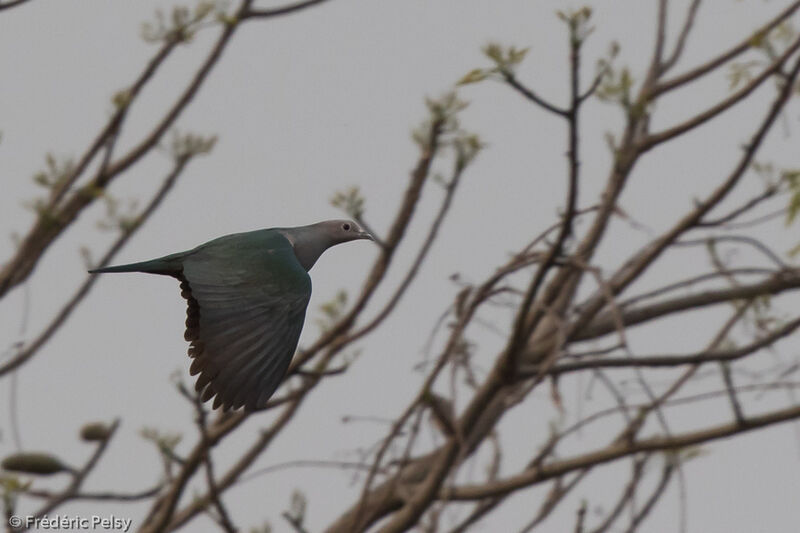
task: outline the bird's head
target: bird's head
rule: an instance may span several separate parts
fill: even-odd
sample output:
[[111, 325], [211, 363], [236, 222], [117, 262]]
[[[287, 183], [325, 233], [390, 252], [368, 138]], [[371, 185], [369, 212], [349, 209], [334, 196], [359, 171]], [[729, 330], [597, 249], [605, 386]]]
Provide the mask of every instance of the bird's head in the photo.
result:
[[292, 245], [296, 256], [306, 270], [310, 270], [321, 254], [329, 248], [338, 244], [360, 239], [375, 240], [373, 236], [354, 221], [348, 220], [329, 220], [306, 226], [281, 229], [281, 232], [285, 235]]
[[330, 246], [350, 241], [362, 239], [375, 240], [373, 236], [354, 221], [342, 219], [343, 220], [330, 220], [319, 223], [315, 225], [329, 237]]

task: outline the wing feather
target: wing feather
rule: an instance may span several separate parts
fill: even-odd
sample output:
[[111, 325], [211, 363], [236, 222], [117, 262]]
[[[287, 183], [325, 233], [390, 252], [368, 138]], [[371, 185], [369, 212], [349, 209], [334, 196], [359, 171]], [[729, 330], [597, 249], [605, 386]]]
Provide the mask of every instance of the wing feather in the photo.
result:
[[192, 342], [188, 353], [193, 359], [189, 374], [198, 375], [195, 387], [204, 402], [214, 397], [214, 407], [257, 409], [264, 406], [282, 381], [297, 346], [311, 292], [310, 278], [296, 258], [289, 242], [279, 233], [255, 236], [251, 233], [212, 242], [186, 256], [180, 275], [182, 294], [187, 300], [186, 340]]
[[[256, 398], [251, 398], [246, 406], [249, 409], [255, 409], [255, 405], [265, 405], [280, 384], [283, 376], [288, 368], [289, 360], [283, 364], [279, 366], [264, 365], [260, 371], [256, 374], [255, 380], [266, 385], [261, 392]], [[287, 342], [291, 342], [292, 337], [298, 339], [303, 325], [295, 325], [293, 330], [286, 331]]]
[[[263, 406], [276, 390], [280, 383], [290, 363], [290, 359], [280, 359], [276, 358], [270, 360], [254, 359], [249, 363], [246, 371], [241, 374], [241, 380], [237, 385], [240, 392], [234, 397], [234, 403], [236, 407], [244, 406], [250, 410], [254, 409], [258, 406]], [[296, 344], [300, 331], [296, 324], [301, 321], [296, 321], [289, 319], [287, 327], [278, 334], [269, 339], [269, 344], [266, 349], [270, 351], [279, 351], [284, 350], [287, 344]], [[246, 391], [260, 389], [259, 394], [248, 397]], [[264, 400], [259, 402], [260, 396], [265, 396]]]

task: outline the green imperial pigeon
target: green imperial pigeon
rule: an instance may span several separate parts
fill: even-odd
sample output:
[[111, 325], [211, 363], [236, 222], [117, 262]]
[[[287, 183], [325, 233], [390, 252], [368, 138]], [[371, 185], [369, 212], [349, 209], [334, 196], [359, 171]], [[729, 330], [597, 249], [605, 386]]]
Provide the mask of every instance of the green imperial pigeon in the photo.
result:
[[297, 346], [311, 292], [309, 271], [323, 252], [334, 245], [358, 239], [375, 239], [356, 223], [346, 220], [330, 220], [302, 227], [265, 229], [220, 237], [190, 250], [143, 262], [97, 269], [90, 273], [121, 272], [141, 272], [172, 276], [181, 281], [182, 295], [188, 302], [185, 339], [191, 343], [188, 353], [193, 359], [190, 375], [199, 374], [195, 387], [204, 402], [215, 396], [213, 407], [253, 410], [264, 407], [284, 377]]

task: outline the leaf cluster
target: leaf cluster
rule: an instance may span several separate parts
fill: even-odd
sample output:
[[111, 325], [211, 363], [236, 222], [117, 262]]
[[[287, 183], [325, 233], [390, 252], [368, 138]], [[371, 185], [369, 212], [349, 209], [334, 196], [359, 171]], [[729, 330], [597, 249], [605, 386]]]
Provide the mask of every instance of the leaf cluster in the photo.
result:
[[197, 31], [212, 20], [213, 13], [216, 21], [227, 23], [229, 19], [225, 13], [226, 2], [203, 0], [196, 4], [194, 8], [183, 6], [174, 6], [168, 16], [161, 10], [156, 10], [154, 21], [142, 23], [141, 37], [148, 43], [171, 42], [189, 42], [193, 38]]
[[177, 131], [173, 131], [171, 139], [169, 143], [169, 154], [177, 161], [186, 160], [195, 156], [208, 154], [214, 147], [218, 139], [216, 135], [206, 136], [190, 133], [180, 133]]
[[172, 432], [164, 432], [152, 427], [145, 427], [141, 429], [140, 434], [144, 439], [153, 443], [162, 454], [167, 455], [171, 457], [174, 456], [174, 451], [176, 447], [182, 440], [182, 436], [180, 433]]
[[490, 68], [476, 68], [469, 72], [458, 81], [456, 85], [466, 85], [480, 82], [493, 76], [497, 76], [501, 77], [513, 74], [517, 66], [524, 60], [529, 48], [519, 48], [512, 46], [504, 47], [497, 43], [488, 43], [482, 50], [485, 56], [493, 62], [494, 66]]
[[599, 99], [608, 102], [617, 103], [626, 109], [630, 109], [632, 100], [631, 96], [634, 79], [626, 66], [619, 69], [610, 69], [599, 86], [596, 93]]
[[450, 92], [437, 99], [426, 98], [426, 105], [429, 111], [429, 118], [412, 132], [412, 137], [416, 144], [423, 150], [430, 148], [432, 127], [433, 123], [439, 125], [438, 145], [443, 148], [452, 148], [456, 154], [456, 164], [458, 172], [463, 170], [475, 157], [485, 145], [478, 135], [463, 129], [460, 124], [459, 115], [468, 106], [468, 102], [459, 98], [455, 92]]
[[331, 199], [330, 202], [332, 206], [340, 209], [356, 220], [361, 219], [365, 211], [365, 199], [358, 186], [353, 186], [343, 191], [337, 191]]
[[327, 331], [343, 316], [348, 300], [348, 294], [344, 289], [339, 289], [332, 299], [320, 305], [319, 309], [322, 316], [317, 319], [317, 323], [322, 330]]
[[124, 201], [112, 195], [107, 191], [103, 191], [101, 195], [105, 209], [105, 217], [97, 222], [97, 227], [102, 230], [107, 231], [118, 231], [126, 232], [136, 227], [138, 218], [138, 202], [135, 198]]
[[779, 24], [769, 31], [758, 31], [749, 39], [750, 46], [760, 52], [765, 57], [761, 59], [750, 59], [733, 62], [728, 68], [729, 89], [732, 90], [751, 81], [755, 78], [754, 71], [774, 63], [788, 48], [797, 36], [797, 32], [792, 23], [788, 20]]
[[579, 48], [592, 32], [595, 28], [589, 25], [592, 14], [592, 8], [588, 6], [584, 6], [578, 9], [565, 11], [558, 10], [556, 14], [560, 20], [567, 24], [569, 31], [571, 46], [574, 48]]

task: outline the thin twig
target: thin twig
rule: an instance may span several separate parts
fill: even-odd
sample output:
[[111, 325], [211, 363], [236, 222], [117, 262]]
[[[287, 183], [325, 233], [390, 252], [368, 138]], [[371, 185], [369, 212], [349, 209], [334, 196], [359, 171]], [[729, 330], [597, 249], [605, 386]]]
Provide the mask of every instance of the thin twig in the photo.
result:
[[660, 501], [660, 497], [666, 488], [675, 468], [675, 464], [668, 458], [662, 470], [662, 475], [657, 486], [653, 491], [642, 509], [635, 514], [626, 533], [634, 533], [637, 529], [638, 525], [648, 516], [654, 507], [656, 502]]
[[497, 496], [575, 471], [590, 466], [594, 466], [639, 453], [674, 450], [725, 438], [760, 428], [800, 419], [800, 406], [792, 406], [787, 408], [771, 411], [764, 414], [746, 418], [743, 426], [737, 422], [712, 426], [696, 431], [677, 434], [670, 438], [657, 436], [629, 443], [619, 442], [601, 449], [570, 458], [556, 461], [535, 470], [514, 475], [496, 482], [477, 485], [465, 485], [449, 489], [447, 497], [453, 500], [472, 500]]
[[49, 514], [58, 507], [64, 503], [75, 498], [87, 476], [92, 472], [102, 456], [120, 424], [120, 420], [116, 419], [110, 424], [106, 438], [98, 442], [94, 452], [84, 466], [73, 473], [73, 478], [66, 488], [48, 501], [39, 509], [31, 515], [35, 517], [41, 517]]
[[720, 361], [720, 367], [723, 378], [730, 403], [735, 416], [735, 420], [739, 423], [744, 423], [745, 418], [739, 401], [735, 391], [735, 387], [731, 373], [729, 361]]
[[539, 96], [530, 89], [521, 84], [511, 72], [503, 71], [502, 74], [506, 83], [527, 99], [546, 110], [550, 112], [563, 117], [567, 117], [568, 111], [551, 104]]
[[294, 13], [322, 3], [328, 0], [306, 0], [281, 7], [268, 9], [249, 9], [245, 11], [240, 18], [244, 19], [251, 18], [271, 18]]
[[[66, 321], [77, 306], [86, 296], [99, 278], [89, 275], [78, 289], [52, 320], [33, 341], [24, 346], [15, 356], [0, 365], [0, 376], [14, 370], [34, 356], [52, 337]], [[99, 267], [108, 264], [113, 258], [127, 243], [133, 235], [137, 232], [156, 210], [170, 191], [188, 163], [190, 158], [177, 159], [175, 164], [145, 208], [137, 217], [135, 221], [120, 235], [108, 249], [96, 266]]]
[[800, 38], [797, 38], [788, 49], [759, 75], [735, 93], [702, 112], [680, 123], [661, 132], [648, 135], [641, 143], [639, 147], [641, 152], [645, 152], [656, 146], [685, 133], [703, 124], [729, 109], [750, 95], [768, 79], [780, 71], [785, 62], [800, 48]]
[[196, 416], [196, 420], [205, 452], [204, 457], [204, 461], [209, 495], [211, 500], [219, 515], [218, 524], [228, 533], [236, 533], [237, 529], [234, 525], [227, 510], [222, 501], [219, 489], [215, 478], [213, 462], [211, 455], [211, 447], [209, 443], [207, 425], [206, 420], [207, 414], [199, 397], [195, 394], [194, 401]]
[[30, 0], [11, 0], [11, 1], [4, 3], [0, 4], [0, 11], [18, 6], [29, 1]]
[[672, 68], [682, 55], [687, 39], [692, 28], [700, 5], [700, 0], [693, 0], [688, 9], [684, 23], [672, 53], [667, 59], [662, 62], [660, 74], [662, 75]]
[[713, 71], [717, 68], [744, 52], [752, 48], [753, 38], [754, 35], [765, 35], [770, 31], [792, 15], [800, 6], [800, 1], [795, 1], [773, 19], [750, 35], [731, 48], [708, 61], [681, 75], [657, 84], [650, 92], [650, 98], [654, 98], [663, 93], [669, 91], [693, 81], [698, 78]]

